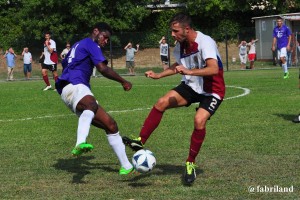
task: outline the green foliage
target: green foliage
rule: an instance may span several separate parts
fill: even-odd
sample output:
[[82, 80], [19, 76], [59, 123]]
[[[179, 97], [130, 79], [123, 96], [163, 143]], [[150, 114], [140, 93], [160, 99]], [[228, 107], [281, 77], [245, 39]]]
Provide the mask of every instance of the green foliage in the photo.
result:
[[[16, 50], [20, 52], [24, 45], [37, 47], [41, 46], [43, 39], [43, 32], [49, 30], [53, 33], [53, 37], [59, 45], [63, 44], [67, 41], [73, 42], [85, 37], [89, 34], [91, 26], [97, 22], [102, 21], [110, 24], [115, 32], [144, 32], [144, 38], [149, 38], [149, 41], [141, 41], [147, 43], [156, 43], [162, 35], [168, 35], [168, 22], [170, 18], [174, 13], [182, 10], [187, 12], [192, 15], [196, 26], [202, 29], [208, 29], [212, 31], [216, 38], [221, 38], [225, 35], [220, 31], [229, 19], [230, 36], [234, 36], [235, 29], [249, 24], [251, 17], [281, 13], [298, 12], [300, 8], [300, 4], [295, 0], [271, 0], [267, 1], [251, 0], [172, 0], [171, 3], [181, 2], [187, 4], [187, 9], [178, 9], [164, 10], [154, 14], [144, 6], [154, 2], [151, 0], [120, 0], [116, 1], [96, 0], [66, 0], [62, 1], [52, 0], [4, 0], [0, 2], [0, 23], [2, 26], [0, 30], [0, 47], [5, 49], [10, 46], [14, 46]], [[260, 6], [265, 9], [260, 9]]]
[[143, 7], [136, 5], [135, 1], [130, 1], [126, 0], [115, 2], [116, 1], [89, 0], [85, 1], [79, 0], [67, 0], [63, 1], [47, 0], [24, 0], [22, 1], [14, 1], [14, 4], [2, 3], [0, 4], [0, 8], [7, 8], [0, 11], [0, 24], [4, 25], [0, 32], [0, 45], [5, 48], [7, 48], [12, 45], [20, 49], [25, 45], [29, 43], [32, 45], [41, 42], [43, 39], [43, 33], [49, 29], [52, 33], [54, 39], [59, 43], [64, 43], [71, 40], [84, 37], [91, 32], [90, 28], [97, 22], [101, 21], [109, 23], [115, 31], [126, 30], [136, 30], [138, 26], [150, 12]]
[[240, 29], [238, 22], [232, 20], [227, 20], [227, 19], [220, 21], [220, 22], [217, 28], [213, 30], [216, 30], [216, 32], [214, 32], [212, 36], [213, 36], [214, 39], [219, 41], [226, 38], [227, 37], [228, 39], [232, 38], [236, 38], [237, 34], [239, 33]]

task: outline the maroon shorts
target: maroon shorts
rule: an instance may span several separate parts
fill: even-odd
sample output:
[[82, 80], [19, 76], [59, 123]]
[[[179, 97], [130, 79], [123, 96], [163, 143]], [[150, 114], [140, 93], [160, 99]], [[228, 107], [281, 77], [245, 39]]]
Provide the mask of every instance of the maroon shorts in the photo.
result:
[[254, 61], [256, 56], [256, 54], [248, 54], [248, 57], [249, 61]]

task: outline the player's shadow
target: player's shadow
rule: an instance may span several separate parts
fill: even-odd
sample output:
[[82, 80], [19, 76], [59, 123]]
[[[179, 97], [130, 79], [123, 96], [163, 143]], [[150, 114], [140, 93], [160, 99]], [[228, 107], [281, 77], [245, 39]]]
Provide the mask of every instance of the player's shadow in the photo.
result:
[[54, 168], [58, 170], [63, 170], [74, 174], [71, 182], [74, 183], [82, 184], [83, 183], [87, 183], [82, 179], [88, 174], [90, 174], [90, 170], [96, 169], [100, 169], [111, 172], [115, 172], [115, 169], [99, 164], [91, 163], [90, 161], [96, 158], [93, 156], [82, 156], [77, 158], [62, 159], [58, 159], [56, 164], [53, 165]]
[[287, 114], [283, 114], [275, 113], [277, 114], [273, 114], [276, 116], [284, 119], [285, 120], [290, 121], [290, 122], [295, 118], [296, 114], [295, 115]]
[[[151, 185], [150, 183], [140, 182], [138, 181], [140, 180], [153, 175], [162, 176], [171, 175], [175, 175], [182, 176], [184, 172], [185, 168], [185, 166], [181, 165], [177, 165], [163, 164], [159, 164], [154, 167], [153, 171], [152, 171], [148, 173], [140, 174], [130, 179], [129, 179], [125, 181], [129, 182], [129, 185], [133, 187], [143, 187]], [[196, 169], [197, 174], [201, 174], [205, 172], [201, 169]]]

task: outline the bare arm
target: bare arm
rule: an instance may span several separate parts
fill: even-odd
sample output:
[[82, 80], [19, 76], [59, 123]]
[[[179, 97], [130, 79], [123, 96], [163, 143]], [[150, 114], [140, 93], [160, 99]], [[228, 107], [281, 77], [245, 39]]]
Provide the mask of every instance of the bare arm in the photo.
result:
[[129, 47], [130, 43], [129, 43], [124, 47], [124, 51], [125, 50]]
[[176, 67], [177, 65], [178, 67], [178, 63], [175, 63], [167, 69], [159, 73], [156, 73], [151, 70], [146, 72], [145, 71], [145, 76], [149, 78], [155, 79], [159, 79], [167, 76], [173, 75], [177, 73], [175, 69]]
[[61, 52], [60, 57], [62, 59], [64, 59], [64, 54], [63, 53], [65, 52]]
[[165, 39], [164, 35], [159, 42], [159, 44], [161, 44], [163, 39]]
[[277, 37], [273, 37], [272, 47], [272, 51], [275, 51], [275, 47], [277, 39], [275, 38]]
[[290, 46], [291, 40], [291, 36], [290, 34], [288, 38], [287, 51], [290, 51]]
[[125, 91], [129, 91], [132, 87], [132, 84], [126, 80], [124, 79], [118, 74], [104, 63], [102, 62], [103, 63], [98, 63], [96, 66], [97, 70], [105, 77], [107, 78], [118, 82], [121, 83]]
[[137, 49], [136, 47], [136, 52], [140, 51], [139, 50], [139, 44], [136, 45]]

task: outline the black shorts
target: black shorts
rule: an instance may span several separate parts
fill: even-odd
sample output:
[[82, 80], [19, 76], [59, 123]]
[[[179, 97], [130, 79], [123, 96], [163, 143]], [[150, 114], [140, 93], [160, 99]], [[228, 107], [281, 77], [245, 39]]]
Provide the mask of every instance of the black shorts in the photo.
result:
[[161, 60], [164, 64], [168, 64], [168, 57], [166, 56], [161, 55]]
[[51, 71], [57, 71], [57, 64], [48, 65], [46, 64], [42, 64], [42, 69], [47, 69]]
[[196, 93], [194, 90], [183, 82], [181, 84], [174, 88], [172, 89], [175, 91], [179, 94], [185, 99], [187, 100], [187, 107], [191, 105], [192, 103], [196, 103], [199, 102], [199, 108], [202, 108], [209, 112], [212, 116], [218, 108], [222, 102], [222, 100], [220, 100], [213, 96], [208, 96]]

